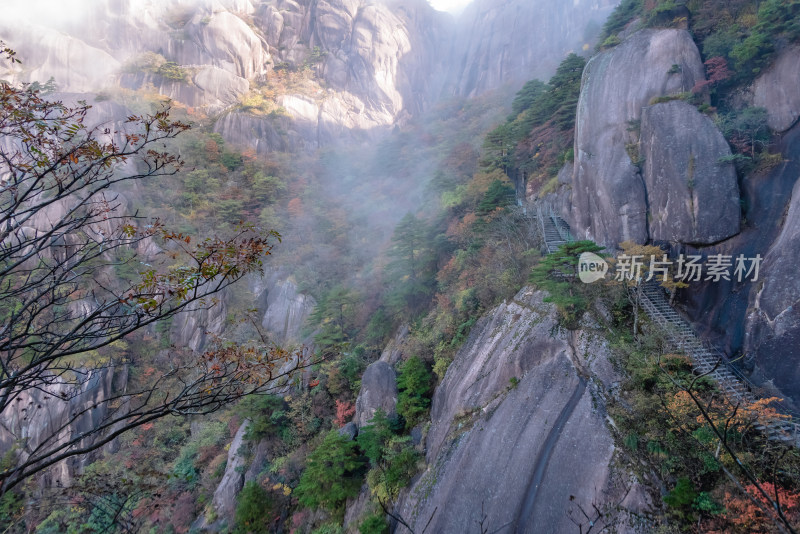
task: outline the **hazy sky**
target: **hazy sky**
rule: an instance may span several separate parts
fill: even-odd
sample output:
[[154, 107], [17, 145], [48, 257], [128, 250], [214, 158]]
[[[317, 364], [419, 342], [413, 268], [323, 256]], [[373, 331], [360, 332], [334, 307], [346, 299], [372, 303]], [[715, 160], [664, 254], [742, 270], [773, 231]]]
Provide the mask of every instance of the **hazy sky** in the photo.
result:
[[[44, 14], [52, 8], [61, 7], [69, 7], [73, 8], [86, 6], [87, 2], [80, 0], [3, 0], [4, 8], [13, 11], [23, 11], [28, 15], [33, 15], [37, 12]], [[457, 13], [461, 11], [472, 0], [429, 0], [430, 4], [435, 8], [442, 11], [447, 11]]]
[[435, 8], [442, 11], [448, 11], [454, 13], [458, 13], [463, 10], [463, 8], [471, 2], [471, 0], [429, 0], [430, 4]]

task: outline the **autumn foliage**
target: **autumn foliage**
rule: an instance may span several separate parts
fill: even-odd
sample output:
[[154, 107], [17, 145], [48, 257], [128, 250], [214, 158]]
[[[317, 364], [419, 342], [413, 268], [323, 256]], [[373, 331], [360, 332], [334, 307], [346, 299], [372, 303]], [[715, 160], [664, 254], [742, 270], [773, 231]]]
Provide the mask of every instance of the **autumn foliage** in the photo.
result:
[[[746, 496], [738, 491], [725, 491], [723, 500], [724, 512], [703, 522], [701, 531], [707, 534], [735, 534], [764, 533], [777, 532], [774, 524], [765, 514], [763, 508], [771, 506], [753, 484], [745, 486]], [[768, 482], [759, 483], [767, 494], [773, 497], [777, 496], [785, 516], [793, 524], [800, 522], [800, 493], [791, 491]]]
[[337, 399], [335, 402], [336, 404], [336, 414], [334, 420], [338, 427], [343, 427], [355, 413], [355, 406], [353, 403], [345, 401], [344, 402]]

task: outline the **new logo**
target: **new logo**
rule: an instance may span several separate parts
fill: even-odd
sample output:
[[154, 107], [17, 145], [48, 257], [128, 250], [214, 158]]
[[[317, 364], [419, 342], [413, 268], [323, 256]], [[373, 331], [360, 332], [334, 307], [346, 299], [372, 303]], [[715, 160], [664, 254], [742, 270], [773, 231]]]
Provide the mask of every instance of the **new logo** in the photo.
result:
[[578, 274], [579, 278], [583, 283], [590, 284], [603, 279], [608, 271], [608, 263], [601, 257], [596, 254], [589, 252], [585, 252], [580, 255], [578, 265]]

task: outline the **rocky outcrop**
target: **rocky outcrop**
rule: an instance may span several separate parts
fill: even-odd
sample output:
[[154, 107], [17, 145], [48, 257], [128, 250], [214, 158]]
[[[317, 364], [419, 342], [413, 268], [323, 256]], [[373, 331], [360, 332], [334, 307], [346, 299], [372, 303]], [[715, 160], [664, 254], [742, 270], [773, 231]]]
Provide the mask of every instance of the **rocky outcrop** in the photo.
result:
[[792, 127], [800, 116], [800, 91], [796, 90], [800, 82], [800, 47], [791, 46], [780, 53], [772, 66], [760, 76], [756, 80], [753, 86], [753, 102], [755, 106], [767, 108], [769, 127], [776, 131], [783, 132]]
[[[18, 451], [20, 462], [28, 457], [28, 452], [40, 447], [44, 450], [53, 449], [75, 436], [80, 435], [87, 436], [78, 443], [78, 447], [88, 447], [101, 436], [92, 432], [108, 417], [109, 406], [107, 401], [115, 392], [124, 390], [127, 382], [127, 367], [93, 369], [76, 391], [74, 385], [58, 382], [41, 389], [29, 389], [19, 394], [9, 407], [0, 413], [0, 450], [11, 451], [13, 446], [24, 444]], [[57, 463], [47, 470], [39, 483], [47, 487], [68, 486], [72, 483], [73, 477], [94, 460], [94, 453], [68, 458]], [[115, 444], [110, 445], [112, 451]]]
[[189, 306], [187, 310], [175, 315], [172, 322], [170, 333], [171, 345], [181, 349], [187, 349], [198, 352], [205, 348], [210, 336], [219, 335], [223, 329], [227, 313], [227, 308], [224, 298], [220, 298], [217, 302], [197, 303]]
[[404, 324], [399, 327], [394, 336], [384, 348], [381, 355], [380, 360], [393, 366], [401, 360], [403, 356], [403, 345], [410, 332], [409, 326], [408, 324]]
[[641, 122], [640, 155], [644, 160], [642, 172], [649, 211], [649, 236], [651, 240], [693, 244], [712, 244], [739, 233], [741, 204], [736, 172], [732, 163], [722, 163], [719, 159], [732, 156], [727, 142], [712, 121], [693, 106], [683, 101], [672, 101], [644, 108]]
[[104, 50], [91, 46], [78, 38], [47, 27], [27, 24], [14, 23], [5, 19], [0, 25], [0, 30], [7, 42], [14, 46], [19, 53], [24, 53], [25, 62], [8, 70], [2, 77], [8, 76], [13, 83], [38, 81], [44, 83], [52, 77], [60, 90], [76, 92], [92, 92], [110, 85], [121, 64], [118, 60]]
[[356, 402], [354, 422], [360, 428], [368, 424], [377, 410], [381, 409], [390, 417], [396, 414], [396, 410], [398, 394], [395, 371], [388, 363], [377, 361], [368, 366], [361, 379], [361, 387]]
[[338, 433], [346, 438], [351, 441], [356, 437], [358, 433], [358, 429], [357, 425], [353, 422], [349, 422], [341, 427], [338, 431]]
[[214, 124], [214, 131], [221, 134], [227, 141], [243, 149], [252, 149], [256, 154], [263, 155], [276, 151], [297, 150], [297, 147], [290, 147], [288, 140], [284, 135], [289, 126], [288, 117], [260, 117], [238, 112], [229, 112], [222, 117]]
[[625, 148], [637, 141], [633, 132], [645, 106], [655, 97], [674, 94], [690, 90], [697, 82], [705, 79], [704, 67], [696, 46], [688, 32], [674, 29], [640, 30], [614, 48], [599, 54], [589, 61], [583, 75], [582, 88], [577, 110], [571, 220], [574, 235], [590, 238], [604, 245], [614, 247], [624, 240], [647, 242], [647, 194], [638, 169]]
[[568, 53], [588, 49], [593, 35], [592, 27], [598, 30], [617, 2], [613, 0], [577, 0], [570, 2], [555, 0], [476, 0], [469, 5], [460, 17], [449, 60], [444, 65], [449, 69], [447, 93], [465, 96], [473, 96], [509, 83], [522, 82], [535, 78], [546, 80], [551, 76], [560, 62]]
[[143, 72], [133, 73], [123, 73], [118, 83], [124, 88], [135, 89], [151, 84], [155, 87], [157, 92], [188, 106], [204, 109], [211, 114], [222, 110], [237, 103], [241, 95], [246, 94], [250, 88], [248, 80], [215, 66], [206, 65], [191, 69], [191, 81], [180, 81], [170, 80], [160, 76]]
[[[590, 27], [598, 28], [615, 2], [611, 0], [578, 0], [568, 5], [552, 0], [502, 2], [498, 0], [480, 0], [457, 23], [450, 15], [436, 11], [424, 0], [394, 0], [377, 3], [365, 0], [297, 0], [231, 1], [143, 0], [134, 4], [109, 0], [99, 0], [90, 7], [81, 5], [72, 17], [41, 19], [39, 27], [22, 24], [12, 16], [5, 21], [3, 35], [26, 61], [12, 76], [15, 81], [46, 81], [51, 75], [64, 90], [93, 91], [117, 83], [133, 90], [153, 85], [158, 92], [205, 113], [219, 113], [235, 105], [243, 95], [276, 77], [275, 68], [305, 72], [310, 83], [278, 96], [295, 126], [277, 128], [289, 134], [281, 143], [315, 148], [354, 134], [358, 137], [402, 123], [423, 111], [443, 95], [472, 95], [537, 76], [546, 80], [566, 53], [588, 45]], [[171, 77], [139, 63], [148, 54], [176, 64]], [[225, 139], [236, 143], [236, 128], [221, 127]], [[181, 70], [185, 78], [174, 79]]]
[[791, 203], [780, 234], [767, 253], [759, 275], [760, 287], [751, 298], [751, 308], [747, 322], [746, 353], [755, 360], [756, 377], [772, 383], [796, 401], [800, 402], [800, 368], [797, 364], [800, 352], [800, 279], [797, 275], [797, 260], [800, 255], [800, 180], [794, 186]]
[[244, 471], [246, 464], [245, 452], [243, 448], [245, 435], [249, 421], [245, 420], [236, 433], [230, 445], [225, 472], [213, 495], [212, 504], [220, 517], [231, 517], [235, 509], [237, 495], [241, 490], [244, 484]]
[[262, 325], [268, 332], [274, 336], [279, 343], [300, 342], [302, 337], [301, 332], [306, 320], [316, 305], [316, 301], [311, 296], [300, 293], [295, 283], [288, 279], [280, 279], [274, 276], [270, 280], [266, 288], [261, 295], [263, 313], [262, 320]]
[[184, 32], [192, 41], [193, 47], [179, 47], [181, 41], [176, 42], [176, 50], [187, 51], [196, 49], [200, 52], [196, 55], [176, 56], [178, 64], [211, 64], [242, 78], [253, 79], [265, 75], [271, 67], [271, 57], [256, 32], [238, 16], [229, 12], [223, 11], [210, 14], [198, 12], [184, 28]]
[[542, 302], [543, 294], [524, 288], [512, 301], [500, 305], [476, 324], [468, 340], [458, 353], [434, 396], [427, 445], [428, 470], [419, 477], [397, 507], [401, 514], [417, 531], [429, 523], [431, 532], [458, 533], [471, 531], [482, 513], [490, 530], [507, 526], [514, 532], [569, 532], [575, 528], [566, 512], [577, 504], [592, 503], [621, 504], [623, 515], [628, 507], [639, 508], [648, 499], [636, 484], [626, 498], [624, 487], [631, 487], [631, 475], [615, 466], [615, 444], [607, 427], [601, 398], [594, 389], [614, 380], [605, 342], [585, 330], [577, 334], [558, 332], [554, 307]]

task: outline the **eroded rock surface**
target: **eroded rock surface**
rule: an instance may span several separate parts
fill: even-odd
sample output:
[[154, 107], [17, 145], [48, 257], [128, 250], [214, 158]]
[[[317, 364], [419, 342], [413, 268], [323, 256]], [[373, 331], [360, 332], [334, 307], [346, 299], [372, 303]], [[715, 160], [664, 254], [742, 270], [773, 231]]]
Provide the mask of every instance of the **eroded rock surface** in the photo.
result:
[[800, 91], [798, 87], [800, 83], [800, 47], [791, 46], [779, 54], [773, 65], [756, 80], [753, 86], [754, 105], [766, 108], [768, 113], [768, 124], [773, 130], [781, 132], [788, 130], [797, 120], [800, 115]]
[[626, 147], [635, 143], [636, 124], [641, 118], [643, 107], [656, 97], [689, 91], [697, 82], [705, 79], [704, 67], [697, 48], [688, 32], [676, 29], [648, 30], [638, 31], [619, 45], [592, 58], [587, 65], [583, 75], [582, 89], [577, 111], [571, 221], [574, 234], [580, 238], [587, 237], [607, 246], [616, 247], [621, 241], [632, 240], [642, 243], [648, 240], [646, 191], [638, 168], [633, 163]]
[[557, 0], [532, 1], [528, 0], [476, 0], [470, 4], [460, 18], [449, 61], [444, 66], [449, 69], [448, 90], [463, 96], [472, 96], [509, 83], [528, 81], [533, 78], [548, 79], [568, 52], [580, 50], [591, 36], [587, 29], [591, 24], [598, 28], [617, 2], [608, 0], [576, 0], [572, 2]]
[[721, 163], [720, 159], [731, 155], [729, 145], [712, 121], [693, 106], [683, 101], [670, 101], [645, 108], [642, 115], [640, 143], [640, 153], [644, 160], [642, 172], [649, 209], [649, 236], [651, 240], [695, 244], [711, 244], [735, 235], [740, 229], [740, 197], [735, 168], [732, 163]]
[[[87, 435], [79, 443], [79, 447], [90, 446], [100, 435], [92, 433], [108, 415], [108, 405], [105, 401], [117, 391], [123, 391], [127, 382], [127, 368], [104, 368], [92, 371], [76, 393], [72, 386], [62, 382], [48, 386], [45, 390], [29, 389], [18, 395], [7, 409], [0, 413], [0, 450], [10, 451], [14, 445], [26, 444], [19, 451], [21, 461], [28, 457], [28, 452], [41, 446], [45, 449], [53, 448], [78, 435]], [[95, 459], [93, 454], [61, 460], [46, 472], [40, 483], [49, 487], [69, 486], [74, 476]], [[71, 422], [74, 414], [82, 414]]]
[[[501, 305], [481, 319], [456, 357], [435, 394], [432, 407], [432, 422], [427, 443], [428, 470], [417, 480], [398, 506], [404, 518], [420, 531], [429, 521], [432, 532], [454, 533], [469, 532], [484, 513], [489, 530], [505, 525], [515, 532], [568, 532], [575, 528], [565, 512], [577, 503], [620, 502], [625, 509], [633, 500], [621, 501], [632, 477], [614, 467], [615, 444], [606, 426], [602, 402], [593, 399], [593, 388], [613, 378], [605, 344], [586, 331], [575, 334], [558, 333], [553, 307], [542, 302], [543, 295], [526, 287], [512, 301]], [[597, 379], [589, 386], [588, 375]], [[638, 486], [634, 493], [643, 498]]]
[[800, 368], [797, 364], [800, 353], [800, 279], [797, 275], [797, 260], [800, 255], [800, 180], [794, 186], [791, 203], [780, 234], [767, 253], [760, 274], [761, 286], [752, 299], [747, 324], [746, 353], [754, 359], [759, 378], [773, 381], [774, 385], [793, 397], [796, 403], [800, 398]]
[[306, 320], [316, 305], [316, 301], [310, 296], [299, 292], [296, 284], [292, 280], [279, 278], [272, 276], [262, 296], [264, 311], [261, 325], [281, 343], [302, 341], [302, 330]]
[[359, 428], [368, 424], [377, 410], [381, 409], [390, 417], [396, 414], [396, 409], [398, 394], [395, 371], [390, 365], [382, 361], [377, 361], [368, 366], [361, 379], [361, 387], [356, 402], [356, 409], [354, 421]]
[[246, 460], [246, 452], [243, 448], [245, 434], [250, 420], [245, 420], [236, 433], [230, 445], [226, 467], [222, 478], [214, 493], [212, 503], [219, 516], [226, 517], [232, 517], [236, 504], [236, 497], [241, 490], [244, 484]]
[[202, 351], [206, 346], [211, 336], [220, 334], [223, 329], [227, 313], [227, 308], [223, 297], [214, 304], [210, 302], [190, 305], [187, 310], [175, 315], [172, 321], [170, 337], [172, 345], [181, 348], [187, 348], [194, 351]]

